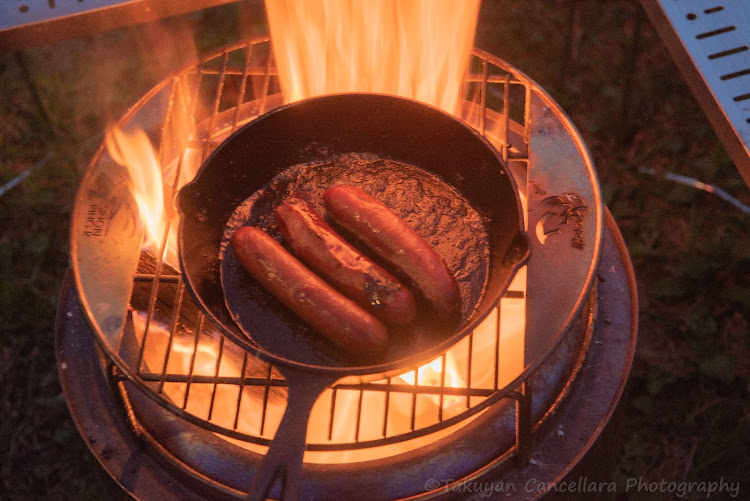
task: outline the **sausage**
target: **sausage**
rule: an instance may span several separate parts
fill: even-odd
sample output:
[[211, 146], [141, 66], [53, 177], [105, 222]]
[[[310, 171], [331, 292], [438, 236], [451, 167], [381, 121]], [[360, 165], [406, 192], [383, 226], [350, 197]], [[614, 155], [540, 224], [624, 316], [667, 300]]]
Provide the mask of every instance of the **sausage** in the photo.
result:
[[329, 285], [289, 253], [283, 246], [262, 230], [249, 226], [244, 226], [235, 232], [231, 240], [232, 249], [240, 265], [250, 273], [260, 284], [305, 321], [334, 343], [348, 351], [357, 354], [377, 354], [385, 350], [388, 340], [387, 329], [374, 317]]
[[307, 202], [299, 198], [292, 197], [285, 200], [276, 210], [277, 221], [282, 234], [296, 256], [345, 295], [353, 300], [384, 323], [395, 326], [402, 326], [413, 322], [416, 316], [416, 307], [414, 298], [410, 290], [404, 286], [392, 275], [365, 256], [336, 233]]
[[335, 220], [345, 228], [353, 233], [380, 256], [394, 265], [410, 278], [427, 301], [433, 308], [439, 318], [447, 318], [455, 316], [460, 311], [460, 294], [456, 280], [443, 261], [425, 240], [402, 219], [379, 201], [356, 187], [348, 185], [337, 185], [324, 192], [323, 197], [329, 212]]

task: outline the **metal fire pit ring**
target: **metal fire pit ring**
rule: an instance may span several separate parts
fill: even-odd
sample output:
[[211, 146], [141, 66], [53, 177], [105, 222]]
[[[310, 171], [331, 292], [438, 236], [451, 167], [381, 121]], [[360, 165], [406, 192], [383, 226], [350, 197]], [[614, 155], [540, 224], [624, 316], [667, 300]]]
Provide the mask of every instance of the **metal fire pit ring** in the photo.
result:
[[[86, 444], [101, 465], [126, 492], [140, 500], [197, 499], [240, 499], [245, 495], [232, 485], [246, 485], [250, 473], [243, 467], [252, 454], [224, 441], [201, 427], [181, 419], [150, 400], [126, 381], [116, 383], [122, 392], [112, 389], [111, 365], [99, 348], [76, 296], [69, 273], [62, 287], [56, 326], [56, 354], [61, 383], [73, 419]], [[423, 492], [419, 498], [477, 501], [488, 499], [477, 489], [471, 491], [461, 485], [514, 486], [515, 492], [503, 499], [537, 499], [545, 493], [535, 487], [558, 483], [578, 463], [602, 432], [624, 389], [634, 352], [637, 334], [637, 301], [635, 280], [625, 245], [612, 218], [608, 215], [602, 258], [603, 277], [597, 291], [599, 313], [590, 327], [591, 336], [588, 349], [568, 390], [535, 434], [534, 461], [518, 466], [511, 459], [513, 449], [464, 478], [450, 476], [434, 477], [442, 489], [426, 492], [421, 485], [411, 486], [408, 491]], [[501, 412], [484, 414], [471, 425], [478, 436], [507, 427], [512, 420]], [[158, 432], [144, 427], [129, 414], [131, 402], [139, 413], [158, 414], [164, 423]], [[322, 489], [332, 486], [344, 489], [350, 482], [340, 482], [340, 473], [324, 466], [308, 465], [325, 478]], [[204, 435], [216, 441], [216, 456], [201, 457], [202, 442], [189, 437]], [[408, 489], [403, 484], [395, 488], [378, 479], [375, 487], [382, 497], [398, 498], [398, 491]], [[435, 447], [435, 452], [455, 458], [454, 448]], [[236, 478], [230, 465], [237, 460], [245, 477]], [[533, 477], [535, 489], [525, 490], [525, 484]], [[488, 446], [491, 440], [475, 440], [472, 444]], [[134, 397], [138, 402], [120, 399], [122, 395]], [[411, 463], [412, 468], [419, 468], [422, 462]], [[339, 491], [343, 499], [347, 491]]]
[[[529, 270], [529, 278], [544, 271], [544, 262], [571, 254], [588, 254], [596, 257], [586, 262], [586, 272], [573, 282], [562, 276], [551, 285], [567, 283], [569, 297], [557, 305], [568, 314], [549, 324], [546, 333], [526, 333], [541, 338], [536, 353], [527, 353], [527, 360], [536, 361], [533, 367], [528, 365], [520, 376], [502, 388], [488, 391], [467, 388], [467, 411], [456, 417], [460, 422], [487, 407], [468, 406], [469, 399], [489, 397], [494, 402], [515, 393], [522, 408], [549, 409], [556, 399], [526, 390], [520, 385], [554, 350], [586, 311], [597, 274], [599, 241], [601, 237], [601, 203], [590, 161], [580, 138], [559, 108], [544, 91], [513, 67], [489, 54], [475, 49], [472, 69], [467, 77], [467, 95], [486, 96], [475, 103], [466, 103], [463, 116], [478, 117], [476, 128], [495, 144], [516, 178], [523, 179], [528, 171], [529, 227], [534, 228], [550, 205], [543, 201], [552, 195], [574, 193], [582, 195], [591, 207], [585, 220], [585, 231], [591, 230], [585, 250], [557, 251], [554, 246], [566, 237], [566, 229], [550, 237], [540, 252], [535, 252], [538, 271]], [[217, 144], [209, 132], [218, 128], [233, 129], [242, 117], [253, 116], [280, 103], [279, 96], [273, 93], [275, 73], [267, 61], [260, 64], [250, 56], [251, 49], [269, 41], [263, 38], [234, 45], [208, 57], [200, 66], [161, 84], [137, 103], [121, 122], [139, 121], [154, 124], [159, 132], [168, 129], [172, 89], [184, 78], [217, 78], [219, 91], [208, 115], [203, 115], [208, 126], [199, 128], [198, 147], [206, 153]], [[98, 226], [121, 223], [107, 198], [107, 176], [119, 171], [107, 163], [106, 155], [100, 150], [82, 182], [76, 210], [88, 226], [73, 228], [85, 249], [73, 248], [73, 252], [89, 270], [101, 271], [102, 255], [111, 264], [106, 277], [83, 274], [83, 281], [77, 280], [74, 292], [98, 306], [96, 299], [104, 298], [105, 306], [121, 296], [127, 301], [133, 285], [127, 281], [134, 277], [136, 284], [154, 284], [152, 291], [165, 286], [180, 288], [180, 277], [164, 267], [135, 272], [140, 238], [120, 233], [116, 253], [99, 252], [97, 245]], [[134, 392], [145, 392], [146, 397], [177, 416], [206, 429], [251, 443], [268, 444], [268, 439], [216, 424], [167, 399], [155, 389], [155, 382], [192, 381], [193, 375], [146, 373], [120, 357], [120, 353], [104, 347], [107, 359], [112, 363], [114, 381], [127, 379]], [[259, 82], [262, 94], [252, 101], [243, 102], [235, 109], [225, 110], [219, 107], [222, 81], [230, 76]], [[453, 420], [411, 430], [403, 435], [370, 441], [357, 439], [351, 443], [312, 443], [309, 450], [348, 450], [371, 447], [427, 435], [457, 421]], [[119, 336], [120, 329], [115, 312], [95, 309], [84, 312], [92, 328], [109, 330]], [[557, 141], [550, 152], [565, 152], [553, 160], [530, 148], [528, 144], [541, 145]], [[560, 181], [567, 171], [563, 166], [571, 160], [581, 163], [575, 175]], [[265, 386], [284, 387], [270, 371]], [[236, 378], [209, 378], [214, 381], [236, 385]], [[536, 309], [536, 317], [549, 316], [549, 308]], [[527, 298], [527, 303], [539, 304], [540, 298], [537, 293]], [[257, 384], [253, 377], [244, 379], [244, 384]], [[246, 51], [236, 67], [237, 53]], [[531, 434], [528, 430], [520, 434], [527, 440]], [[448, 389], [436, 387], [441, 396]], [[81, 238], [87, 230], [93, 238]], [[164, 102], [169, 110], [164, 119]], [[521, 103], [520, 111], [514, 111], [514, 106]], [[116, 216], [108, 220], [102, 214]], [[525, 297], [513, 291], [515, 297]], [[166, 119], [167, 127], [160, 125]]]
[[[491, 89], [502, 92], [503, 99], [494, 105], [506, 111], [499, 113], [490, 108], [490, 99], [480, 100], [480, 105], [466, 103], [462, 115], [478, 118], [478, 130], [497, 146], [515, 177], [525, 176], [529, 165], [529, 227], [534, 227], [545, 212], [545, 197], [556, 189], [582, 194], [591, 206], [584, 227], [588, 244], [584, 250], [566, 248], [562, 238], [535, 250], [539, 278], [544, 284], [545, 295], [536, 293], [527, 300], [543, 303], [529, 319], [538, 324], [534, 332], [527, 328], [527, 369], [506, 387], [495, 389], [506, 396], [562, 337], [583, 307], [594, 279], [601, 235], [601, 202], [590, 160], [576, 132], [559, 108], [545, 92], [515, 68], [487, 53], [475, 49], [475, 69], [466, 77], [467, 95], [477, 92], [490, 94]], [[71, 260], [74, 266], [77, 293], [86, 307], [87, 315], [99, 339], [109, 339], [102, 347], [118, 369], [153, 399], [182, 417], [220, 433], [253, 443], [268, 445], [268, 439], [237, 432], [186, 412], [161, 394], [162, 385], [171, 378], [171, 374], [141, 373], [142, 352], [133, 359], [120, 353], [125, 311], [111, 308], [121, 303], [127, 304], [133, 288], [132, 279], [139, 283], [153, 283], [155, 292], [160, 283], [179, 289], [182, 285], [181, 277], [158, 262], [155, 270], [140, 271], [138, 267], [140, 239], [133, 231], [126, 199], [113, 192], [112, 186], [123, 182], [123, 169], [113, 165], [102, 146], [84, 177], [74, 213], [74, 226], [71, 232]], [[218, 143], [211, 131], [231, 131], [247, 120], [280, 103], [280, 95], [270, 94], [275, 76], [270, 60], [254, 61], [253, 52], [267, 52], [268, 37], [259, 38], [233, 45], [206, 57], [198, 67], [191, 67], [164, 81], [143, 97], [119, 122], [124, 125], [134, 122], [157, 128], [156, 137], [168, 152], [173, 147], [165, 135], [170, 126], [170, 111], [179, 105], [175, 93], [185, 80], [215, 79], [217, 87], [211, 111], [201, 124], [194, 145], [202, 150], [204, 158]], [[257, 99], [245, 102], [241, 91], [236, 108], [220, 110], [223, 80], [231, 76], [241, 77], [243, 86], [252, 79], [261, 79], [260, 95]], [[584, 268], [576, 265], [576, 280], [571, 282], [567, 276], [548, 282], [546, 265], [584, 254]], [[528, 148], [530, 142], [553, 141], [552, 158], [544, 158]], [[584, 172], [558, 182], [567, 171], [562, 167], [571, 162]], [[245, 53], [241, 67], [231, 65], [238, 52]], [[556, 311], [570, 312], [551, 323], [546, 321]], [[146, 301], [151, 309], [156, 299], [154, 291]], [[114, 236], [106, 234], [110, 227], [118, 228]], [[555, 267], [558, 275], [569, 267]], [[152, 382], [159, 382], [157, 391], [153, 391]], [[185, 376], [175, 375], [177, 381], [185, 381]], [[554, 297], [554, 305], [543, 302]], [[562, 156], [553, 157], [562, 147]], [[218, 132], [221, 140], [226, 132]], [[321, 451], [329, 447], [321, 444]]]

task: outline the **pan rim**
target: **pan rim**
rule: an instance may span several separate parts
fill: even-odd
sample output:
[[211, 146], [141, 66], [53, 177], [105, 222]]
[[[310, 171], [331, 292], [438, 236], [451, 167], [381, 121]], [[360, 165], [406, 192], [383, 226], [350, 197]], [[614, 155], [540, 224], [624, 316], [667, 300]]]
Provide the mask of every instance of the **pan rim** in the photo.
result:
[[[178, 232], [180, 266], [186, 288], [201, 310], [220, 331], [243, 349], [263, 360], [281, 369], [328, 375], [337, 379], [349, 376], [380, 375], [402, 372], [404, 368], [426, 362], [453, 346], [469, 334], [490, 315], [499, 303], [519, 269], [525, 265], [530, 255], [529, 239], [525, 229], [523, 212], [518, 187], [501, 156], [489, 140], [465, 121], [435, 106], [412, 99], [388, 94], [365, 92], [345, 92], [312, 97], [280, 106], [243, 125], [223, 140], [201, 165], [194, 178], [184, 186], [177, 195], [177, 207], [181, 217]], [[230, 327], [208, 306], [192, 281], [184, 256], [185, 214], [181, 200], [191, 185], [195, 186], [222, 150], [245, 131], [285, 111], [308, 103], [347, 98], [359, 99], [359, 95], [373, 99], [418, 106], [444, 117], [460, 125], [462, 130], [480, 142], [491, 153], [501, 170], [496, 174], [507, 179], [514, 197], [517, 219], [516, 225], [517, 231], [512, 239], [514, 243], [507, 253], [516, 252], [511, 265], [507, 267], [507, 275], [504, 282], [479, 301], [485, 305], [473, 312], [467, 321], [454, 329], [441, 340], [428, 348], [396, 359], [371, 364], [347, 365], [318, 365], [288, 358], [272, 352], [254, 340], [245, 330], [235, 322]], [[223, 221], [224, 226], [229, 221]]]

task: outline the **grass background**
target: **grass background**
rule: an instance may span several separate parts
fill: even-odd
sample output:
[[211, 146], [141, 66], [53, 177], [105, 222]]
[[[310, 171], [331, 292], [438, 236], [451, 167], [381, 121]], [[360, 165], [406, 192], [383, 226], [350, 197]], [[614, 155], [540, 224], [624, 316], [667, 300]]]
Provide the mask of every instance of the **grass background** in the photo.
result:
[[[640, 477], [649, 481], [742, 481], [739, 499], [750, 499], [750, 287], [750, 217], [715, 196], [639, 173], [640, 166], [690, 176], [721, 187], [749, 205], [750, 194], [636, 0], [483, 0], [475, 45], [509, 61], [543, 86], [563, 107], [580, 131], [595, 160], [605, 199], [625, 237], [636, 272], [640, 306], [639, 345], [614, 435], [612, 480]], [[89, 452], [71, 420], [58, 382], [54, 356], [54, 316], [62, 278], [67, 267], [69, 218], [79, 178], [102, 140], [105, 125], [123, 114], [140, 96], [172, 71], [192, 62], [196, 56], [186, 41], [195, 37], [199, 53], [265, 30], [261, 10], [230, 5], [163, 21], [158, 26], [142, 25], [16, 52], [0, 52], [0, 185], [52, 155], [19, 185], [0, 197], [0, 499], [109, 499], [123, 497]], [[631, 495], [632, 499], [670, 499], [670, 495]]]

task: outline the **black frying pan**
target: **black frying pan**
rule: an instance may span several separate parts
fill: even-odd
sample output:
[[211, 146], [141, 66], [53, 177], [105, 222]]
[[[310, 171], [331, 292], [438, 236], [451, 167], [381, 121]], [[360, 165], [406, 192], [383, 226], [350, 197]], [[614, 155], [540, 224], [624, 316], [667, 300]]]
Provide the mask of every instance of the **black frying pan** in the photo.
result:
[[[289, 391], [287, 410], [252, 485], [250, 498], [263, 500], [277, 477], [283, 478], [283, 499], [297, 499], [308, 416], [318, 395], [337, 380], [347, 375], [378, 376], [397, 373], [433, 358], [472, 331], [497, 304], [515, 274], [529, 256], [519, 195], [513, 180], [493, 147], [472, 128], [443, 111], [408, 99], [378, 94], [340, 94], [313, 98], [278, 108], [240, 128], [214, 151], [191, 182], [178, 194], [178, 206], [181, 213], [179, 239], [181, 265], [186, 286], [205, 313], [236, 343], [278, 367], [286, 379]], [[420, 322], [411, 333], [396, 333], [391, 350], [378, 358], [366, 359], [339, 352], [314, 335], [301, 321], [272, 298], [259, 297], [250, 277], [231, 263], [232, 256], [223, 249], [233, 230], [243, 224], [269, 223], [262, 213], [270, 213], [289, 187], [268, 183], [288, 175], [289, 167], [312, 163], [327, 173], [326, 165], [353, 153], [364, 154], [373, 175], [377, 175], [378, 161], [407, 163], [452, 188], [481, 216], [486, 232], [487, 254], [481, 290], [474, 284], [463, 284], [462, 299], [476, 303], [462, 305], [462, 318], [454, 325], [440, 329]], [[340, 168], [320, 181], [321, 187], [336, 183], [341, 174]], [[249, 310], [242, 305], [249, 300]]]

